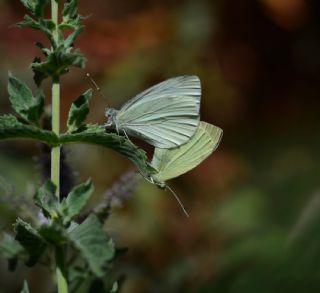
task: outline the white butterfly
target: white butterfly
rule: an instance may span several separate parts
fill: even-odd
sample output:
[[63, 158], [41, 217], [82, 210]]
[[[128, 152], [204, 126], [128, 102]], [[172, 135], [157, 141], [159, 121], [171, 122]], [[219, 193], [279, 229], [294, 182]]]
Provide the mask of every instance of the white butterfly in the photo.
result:
[[174, 148], [188, 142], [195, 132], [199, 123], [199, 118], [201, 90], [200, 79], [196, 76], [181, 76], [172, 78], [158, 84], [144, 91], [133, 98], [123, 105], [120, 110], [109, 108], [105, 113], [108, 120], [105, 127], [116, 129], [118, 133], [122, 130], [126, 136], [130, 135], [144, 140], [157, 148], [163, 148], [167, 149]]
[[156, 171], [155, 173], [148, 176], [144, 175], [142, 176], [149, 182], [154, 184], [163, 189], [169, 189], [173, 194], [187, 216], [188, 215], [181, 201], [171, 188], [167, 185], [166, 181], [181, 175], [193, 169], [201, 163], [216, 150], [221, 140], [223, 133], [222, 129], [211, 124], [201, 121], [196, 132], [188, 142], [181, 146], [173, 149], [162, 149], [156, 148], [152, 160], [151, 165]]

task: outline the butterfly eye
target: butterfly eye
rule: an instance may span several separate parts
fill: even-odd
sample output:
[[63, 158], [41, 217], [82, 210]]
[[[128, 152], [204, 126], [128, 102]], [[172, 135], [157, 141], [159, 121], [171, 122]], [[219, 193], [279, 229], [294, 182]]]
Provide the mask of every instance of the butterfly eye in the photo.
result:
[[107, 120], [113, 120], [113, 119], [115, 115], [115, 110], [111, 108], [106, 108], [105, 112], [105, 116], [109, 119]]

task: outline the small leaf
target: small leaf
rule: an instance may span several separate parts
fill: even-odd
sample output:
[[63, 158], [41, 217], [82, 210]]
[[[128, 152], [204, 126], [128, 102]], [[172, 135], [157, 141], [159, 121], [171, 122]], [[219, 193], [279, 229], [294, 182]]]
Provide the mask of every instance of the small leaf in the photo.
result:
[[76, 186], [69, 194], [61, 203], [60, 210], [61, 216], [62, 214], [64, 224], [66, 224], [70, 222], [73, 218], [79, 214], [88, 201], [92, 193], [94, 188], [91, 180], [88, 180], [86, 183]]
[[44, 19], [40, 18], [38, 23], [39, 27], [38, 29], [42, 31], [47, 37], [54, 49], [56, 49], [58, 45], [55, 40], [53, 36], [53, 31], [55, 30], [56, 26], [56, 25], [52, 20], [48, 19]]
[[55, 146], [59, 145], [59, 139], [57, 135], [51, 131], [44, 130], [40, 128], [33, 126], [24, 124], [19, 121], [15, 116], [9, 115], [0, 116], [0, 140], [13, 139], [21, 138], [37, 140], [47, 144], [51, 146]]
[[32, 64], [32, 69], [40, 74], [40, 73], [45, 76], [53, 76], [53, 77], [62, 75], [68, 72], [70, 67], [75, 67], [84, 68], [85, 63], [85, 59], [83, 55], [77, 50], [73, 52], [70, 52], [70, 48], [65, 48], [61, 46], [49, 54], [47, 60], [43, 62], [39, 63], [37, 62]]
[[54, 219], [58, 217], [58, 200], [56, 196], [55, 197], [56, 187], [51, 180], [47, 180], [43, 186], [38, 189], [34, 197], [35, 204], [42, 209], [42, 211], [45, 217], [48, 218]]
[[16, 234], [16, 239], [25, 249], [28, 253], [29, 254], [29, 258], [27, 262], [26, 261], [26, 265], [31, 266], [32, 266], [37, 263], [37, 262], [44, 252], [45, 252], [47, 245], [35, 229], [28, 223], [18, 218], [15, 223], [14, 227]]
[[87, 279], [90, 277], [90, 273], [86, 267], [82, 267], [78, 265], [74, 265], [76, 266], [68, 266], [67, 270], [68, 279], [70, 283], [74, 283], [74, 282]]
[[104, 231], [102, 225], [98, 219], [94, 214], [91, 214], [85, 221], [76, 227], [69, 233], [69, 237], [72, 242], [76, 248], [80, 251], [82, 256], [87, 262], [92, 272], [96, 275], [101, 277], [104, 273], [103, 269], [107, 261], [111, 260], [113, 258], [115, 250], [113, 241], [110, 239]]
[[34, 122], [38, 123], [38, 122], [42, 115], [44, 111], [45, 98], [43, 92], [39, 90], [36, 94], [35, 97], [35, 103], [34, 105], [30, 107], [29, 111], [28, 120]]
[[45, 240], [49, 243], [50, 243], [56, 246], [60, 246], [63, 245], [66, 240], [65, 233], [63, 229], [60, 225], [54, 223], [50, 225], [42, 225], [38, 231], [39, 235]]
[[92, 90], [90, 89], [83, 94], [74, 102], [72, 104], [70, 109], [67, 123], [69, 132], [72, 132], [78, 129], [82, 124], [86, 118], [88, 113], [89, 113], [89, 101], [92, 95]]
[[15, 240], [12, 236], [6, 233], [4, 233], [2, 238], [0, 242], [0, 255], [5, 258], [7, 259], [11, 259], [16, 257], [21, 253], [25, 250], [24, 249], [20, 244], [19, 242]]
[[76, 26], [78, 27], [73, 27], [74, 31], [75, 32], [73, 32], [68, 36], [64, 42], [64, 45], [66, 48], [74, 46], [73, 45], [73, 44], [79, 35], [83, 32], [84, 28], [83, 26]]
[[27, 281], [25, 279], [24, 282], [23, 289], [19, 292], [22, 293], [30, 293]]
[[60, 30], [69, 29], [77, 30], [78, 28], [82, 27], [81, 24], [82, 17], [78, 15], [76, 18], [72, 19], [64, 19], [64, 21], [59, 24], [59, 28]]
[[36, 6], [37, 1], [33, 0], [20, 0], [25, 7], [31, 14], [35, 14]]
[[37, 96], [33, 98], [33, 95], [31, 91], [28, 86], [13, 76], [9, 76], [8, 88], [9, 98], [12, 105], [15, 111], [23, 118], [28, 121], [34, 122], [38, 122], [38, 121], [42, 114], [44, 110], [44, 98], [43, 93], [39, 92]]
[[27, 28], [39, 30], [40, 28], [40, 26], [38, 22], [28, 15], [25, 15], [22, 21], [16, 24], [20, 27], [25, 27]]
[[45, 6], [49, 3], [49, 0], [20, 0], [22, 3], [31, 14], [36, 16], [38, 17], [42, 17], [43, 15], [43, 10]]
[[[39, 88], [43, 80], [45, 80], [48, 76], [48, 75], [38, 70], [36, 66], [32, 66], [32, 69], [34, 74], [33, 78], [35, 83]], [[40, 57], [36, 57], [33, 62], [32, 64], [39, 64], [41, 63], [41, 59]]]
[[66, 0], [64, 5], [63, 14], [63, 21], [68, 23], [69, 19], [75, 19], [73, 18], [77, 17], [77, 0]]

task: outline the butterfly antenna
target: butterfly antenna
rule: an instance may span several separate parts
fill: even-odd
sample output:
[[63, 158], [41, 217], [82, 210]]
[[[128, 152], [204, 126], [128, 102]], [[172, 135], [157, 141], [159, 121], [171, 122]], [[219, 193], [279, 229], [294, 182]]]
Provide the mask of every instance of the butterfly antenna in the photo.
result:
[[98, 91], [99, 93], [100, 94], [102, 98], [106, 99], [105, 95], [102, 93], [101, 89], [96, 82], [91, 76], [90, 73], [86, 73], [87, 78], [89, 78], [89, 79], [96, 89], [97, 93]]
[[173, 195], [178, 203], [182, 209], [184, 213], [186, 216], [187, 217], [189, 218], [190, 217], [188, 212], [186, 210], [183, 204], [175, 192], [167, 185], [166, 186], [166, 187]]

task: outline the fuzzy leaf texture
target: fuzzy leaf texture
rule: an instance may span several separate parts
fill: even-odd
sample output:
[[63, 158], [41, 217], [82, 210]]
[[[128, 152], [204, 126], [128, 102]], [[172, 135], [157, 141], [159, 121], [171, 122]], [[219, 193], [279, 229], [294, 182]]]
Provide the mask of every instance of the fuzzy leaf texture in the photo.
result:
[[66, 241], [65, 231], [63, 227], [58, 223], [52, 223], [51, 225], [47, 225], [45, 224], [40, 227], [38, 231], [39, 235], [49, 243], [55, 246], [59, 246], [63, 245]]
[[94, 189], [93, 185], [91, 180], [88, 180], [88, 181], [75, 187], [69, 194], [67, 197], [62, 200], [60, 207], [60, 212], [62, 216], [64, 224], [66, 224], [70, 222], [75, 216], [77, 216], [86, 204], [91, 196]]
[[[39, 71], [34, 67], [32, 67], [33, 72], [34, 74], [33, 79], [35, 83], [38, 87], [40, 87], [43, 80], [45, 80], [48, 76], [44, 73], [40, 71]], [[39, 64], [41, 63], [41, 59], [40, 57], [36, 57], [33, 62], [32, 64]]]
[[52, 20], [48, 19], [44, 19], [40, 18], [38, 21], [34, 19], [30, 16], [29, 15], [25, 15], [22, 21], [17, 24], [20, 27], [28, 28], [41, 31], [46, 35], [50, 42], [53, 48], [56, 49], [58, 46], [53, 37], [53, 30], [54, 30], [56, 26], [54, 22]]
[[46, 218], [49, 218], [54, 219], [58, 217], [58, 206], [59, 204], [56, 196], [55, 195], [56, 187], [52, 182], [51, 180], [47, 180], [43, 186], [39, 188], [34, 197], [34, 201], [36, 205], [40, 208], [41, 208], [42, 212]]
[[9, 98], [13, 108], [22, 118], [28, 121], [37, 123], [43, 113], [44, 109], [44, 95], [40, 92], [35, 98], [32, 93], [32, 92], [28, 86], [24, 83], [13, 76], [9, 76], [8, 88]]
[[91, 270], [96, 276], [100, 277], [104, 275], [104, 267], [108, 261], [110, 261], [113, 257], [115, 252], [114, 243], [105, 232], [101, 223], [95, 215], [91, 214], [86, 220], [79, 225], [72, 229], [69, 234], [69, 238], [73, 243], [75, 247], [79, 250], [82, 256], [88, 264]]
[[26, 263], [26, 265], [31, 266], [32, 266], [37, 263], [37, 262], [42, 255], [45, 251], [47, 246], [42, 237], [38, 234], [37, 230], [33, 228], [30, 224], [18, 218], [15, 224], [14, 223], [14, 227], [16, 234], [16, 239], [25, 249], [28, 253], [29, 254], [29, 258]]
[[155, 172], [148, 162], [148, 159], [145, 152], [141, 149], [136, 146], [130, 141], [119, 135], [112, 133], [106, 133], [103, 126], [88, 124], [83, 128], [81, 132], [70, 134], [64, 134], [60, 136], [60, 142], [64, 144], [75, 143], [85, 143], [103, 146], [114, 150], [125, 156], [129, 159], [136, 164], [140, 171], [145, 174], [150, 174]]
[[49, 0], [20, 0], [22, 3], [26, 8], [28, 12], [37, 17], [42, 17], [44, 8], [49, 2]]
[[70, 48], [66, 48], [61, 46], [49, 54], [47, 60], [43, 62], [35, 62], [31, 65], [33, 70], [39, 74], [41, 73], [44, 76], [48, 76], [57, 77], [64, 74], [68, 72], [70, 67], [84, 68], [85, 64], [85, 57], [78, 51], [70, 52]]
[[19, 242], [15, 240], [12, 236], [6, 233], [4, 233], [2, 238], [0, 242], [0, 255], [5, 258], [8, 259], [16, 258], [18, 255], [24, 251], [24, 249]]
[[92, 90], [90, 89], [83, 94], [74, 102], [72, 104], [69, 112], [67, 124], [69, 133], [70, 132], [72, 132], [78, 129], [83, 123], [87, 116], [89, 112], [89, 101], [92, 95]]
[[78, 15], [77, 10], [77, 0], [66, 0], [64, 4], [63, 13], [63, 22], [68, 23], [69, 21], [74, 19], [77, 18]]
[[54, 133], [50, 131], [44, 130], [35, 126], [28, 125], [21, 122], [13, 115], [6, 115], [4, 116], [0, 116], [0, 140], [15, 139], [21, 138], [41, 141], [51, 146], [55, 146], [59, 145], [59, 140], [58, 136]]
[[83, 32], [84, 28], [83, 26], [75, 26], [77, 27], [73, 27], [74, 31], [75, 32], [73, 32], [65, 39], [64, 44], [65, 48], [73, 47], [73, 44], [79, 35]]

